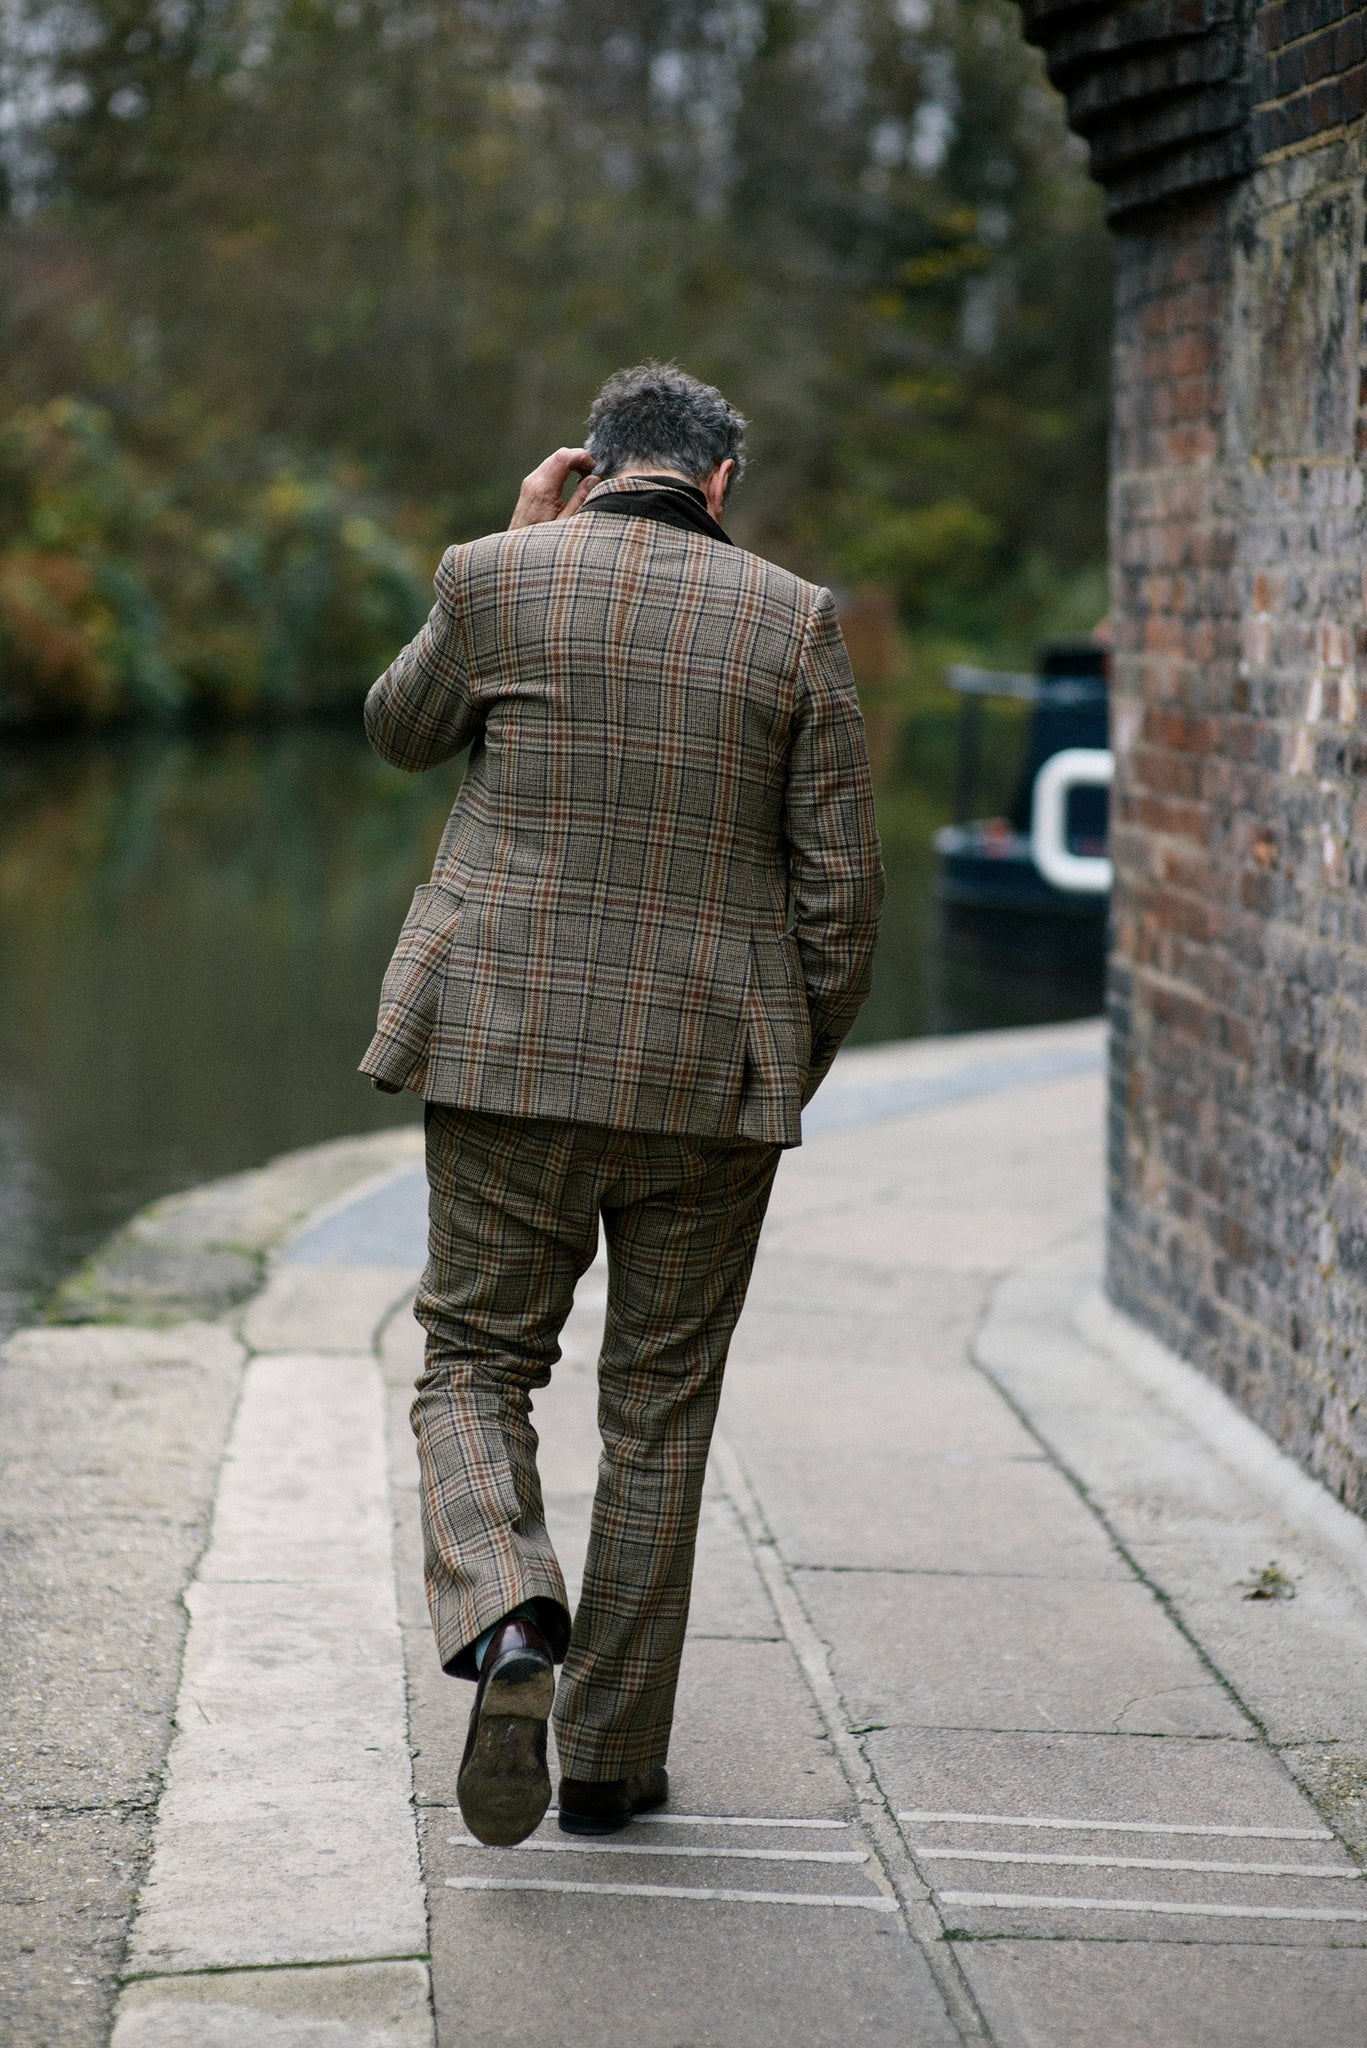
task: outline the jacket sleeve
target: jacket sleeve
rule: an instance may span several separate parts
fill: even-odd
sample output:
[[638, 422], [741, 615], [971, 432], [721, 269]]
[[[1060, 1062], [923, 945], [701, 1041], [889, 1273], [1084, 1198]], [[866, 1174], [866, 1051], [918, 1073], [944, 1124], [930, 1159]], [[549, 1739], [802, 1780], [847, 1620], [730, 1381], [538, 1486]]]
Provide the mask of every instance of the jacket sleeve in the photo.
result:
[[799, 667], [785, 806], [785, 831], [789, 852], [789, 899], [811, 1021], [811, 1062], [803, 1100], [811, 1100], [869, 992], [884, 882], [865, 733], [851, 669], [830, 593], [821, 589], [806, 625]]
[[443, 558], [434, 580], [437, 600], [423, 628], [370, 689], [364, 707], [365, 732], [372, 747], [382, 758], [401, 769], [417, 772], [454, 758], [474, 737], [479, 715], [472, 695], [467, 639], [460, 613], [460, 591], [456, 568], [460, 550], [452, 547]]

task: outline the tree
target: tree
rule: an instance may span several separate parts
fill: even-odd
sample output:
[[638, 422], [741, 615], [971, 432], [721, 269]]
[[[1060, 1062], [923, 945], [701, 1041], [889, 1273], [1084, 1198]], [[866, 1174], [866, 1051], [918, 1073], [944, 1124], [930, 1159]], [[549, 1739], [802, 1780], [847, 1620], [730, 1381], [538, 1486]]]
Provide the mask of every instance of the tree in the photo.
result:
[[753, 418], [753, 468], [733, 515], [739, 537], [820, 578], [890, 585], [915, 635], [1014, 657], [1094, 579], [1100, 561], [1108, 346], [1101, 211], [1008, 0], [450, 0], [92, 0], [80, 9], [39, 9], [45, 31], [14, 56], [11, 175], [28, 195], [7, 236], [21, 262], [67, 266], [67, 283], [13, 316], [0, 367], [16, 403], [78, 396], [102, 407], [115, 440], [139, 450], [177, 408], [213, 422], [220, 440], [296, 462], [353, 463], [389, 493], [389, 523], [419, 542], [499, 526], [520, 472], [577, 429], [601, 376], [623, 362], [661, 354], [718, 380]]

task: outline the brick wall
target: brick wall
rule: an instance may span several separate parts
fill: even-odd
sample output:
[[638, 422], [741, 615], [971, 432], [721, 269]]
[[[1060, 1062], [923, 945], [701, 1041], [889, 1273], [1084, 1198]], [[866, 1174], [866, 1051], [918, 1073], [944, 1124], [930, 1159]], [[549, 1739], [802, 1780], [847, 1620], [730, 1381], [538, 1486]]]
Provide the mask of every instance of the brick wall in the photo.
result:
[[1367, 563], [1362, 377], [1364, 13], [1340, 0], [1280, 0], [1257, 11], [1250, 79], [1256, 168], [1240, 181], [1120, 233], [1112, 522], [1116, 679], [1112, 730], [1117, 754], [1109, 1284], [1114, 1297], [1207, 1371], [1348, 1502], [1367, 1513]]
[[1252, 84], [1255, 101], [1252, 129], [1253, 150], [1260, 163], [1276, 152], [1359, 122], [1367, 111], [1367, 16], [1358, 0], [1276, 0], [1258, 10]]

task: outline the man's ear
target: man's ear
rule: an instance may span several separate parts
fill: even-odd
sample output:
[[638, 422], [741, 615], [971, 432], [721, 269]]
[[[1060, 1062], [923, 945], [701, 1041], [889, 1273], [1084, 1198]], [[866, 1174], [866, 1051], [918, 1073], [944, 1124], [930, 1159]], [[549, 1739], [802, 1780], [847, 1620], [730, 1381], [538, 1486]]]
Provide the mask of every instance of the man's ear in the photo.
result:
[[721, 522], [727, 496], [736, 468], [735, 459], [727, 458], [713, 470], [703, 486], [709, 511], [714, 519]]

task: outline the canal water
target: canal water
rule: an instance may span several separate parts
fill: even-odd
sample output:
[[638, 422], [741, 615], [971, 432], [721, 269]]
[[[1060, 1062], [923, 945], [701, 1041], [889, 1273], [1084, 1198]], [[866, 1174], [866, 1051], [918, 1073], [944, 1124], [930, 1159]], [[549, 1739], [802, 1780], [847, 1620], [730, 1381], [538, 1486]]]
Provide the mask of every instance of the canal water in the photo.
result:
[[[414, 1099], [379, 1096], [354, 1070], [371, 1032], [379, 979], [414, 886], [426, 876], [457, 782], [453, 768], [410, 779], [378, 762], [357, 732], [326, 727], [204, 737], [0, 743], [0, 1328], [21, 1320], [102, 1237], [152, 1197], [259, 1164], [288, 1148], [414, 1118]], [[873, 995], [858, 1024], [855, 1042], [1069, 1019], [1099, 1011], [1101, 960], [1044, 934], [947, 925], [934, 910], [929, 833], [945, 814], [938, 793], [901, 774], [879, 797], [890, 889]]]

